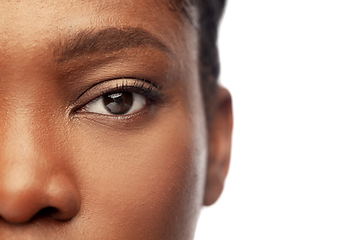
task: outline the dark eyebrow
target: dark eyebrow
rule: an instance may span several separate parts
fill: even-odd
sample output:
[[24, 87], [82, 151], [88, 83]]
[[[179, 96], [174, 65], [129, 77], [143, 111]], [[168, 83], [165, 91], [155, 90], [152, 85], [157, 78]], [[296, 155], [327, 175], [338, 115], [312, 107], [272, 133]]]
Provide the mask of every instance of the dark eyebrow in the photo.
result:
[[153, 35], [143, 29], [137, 28], [105, 28], [107, 29], [96, 30], [83, 30], [74, 34], [69, 38], [64, 39], [57, 44], [55, 44], [54, 53], [55, 58], [58, 63], [64, 62], [84, 56], [95, 54], [109, 54], [129, 48], [137, 47], [154, 48], [167, 53], [171, 53], [168, 47], [161, 41]]

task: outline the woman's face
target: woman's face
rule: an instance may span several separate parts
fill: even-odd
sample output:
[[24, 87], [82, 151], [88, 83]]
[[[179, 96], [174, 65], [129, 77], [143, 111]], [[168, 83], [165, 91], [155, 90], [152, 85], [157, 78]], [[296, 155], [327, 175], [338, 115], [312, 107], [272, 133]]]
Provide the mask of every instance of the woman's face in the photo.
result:
[[0, 234], [2, 239], [192, 239], [199, 210], [203, 202], [208, 154], [208, 140], [204, 110], [198, 76], [197, 41], [196, 33], [189, 22], [170, 9], [167, 0], [96, 1], [90, 0], [73, 1], [63, 0], [44, 1], [40, 0], [20, 1], [1, 1], [0, 6], [0, 214]]

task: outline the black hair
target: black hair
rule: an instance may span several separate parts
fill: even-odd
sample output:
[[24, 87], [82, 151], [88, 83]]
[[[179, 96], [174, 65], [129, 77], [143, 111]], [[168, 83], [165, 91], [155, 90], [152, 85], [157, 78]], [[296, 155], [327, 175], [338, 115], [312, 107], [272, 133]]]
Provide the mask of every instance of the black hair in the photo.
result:
[[[183, 11], [196, 29], [197, 29], [199, 41], [198, 43], [199, 55], [199, 68], [201, 84], [205, 109], [208, 121], [211, 121], [213, 113], [213, 109], [212, 107], [214, 99], [214, 94], [216, 93], [218, 78], [220, 71], [220, 65], [217, 44], [218, 27], [225, 5], [226, 0], [170, 0], [170, 5], [175, 9]], [[193, 14], [192, 8], [196, 7], [196, 14]]]

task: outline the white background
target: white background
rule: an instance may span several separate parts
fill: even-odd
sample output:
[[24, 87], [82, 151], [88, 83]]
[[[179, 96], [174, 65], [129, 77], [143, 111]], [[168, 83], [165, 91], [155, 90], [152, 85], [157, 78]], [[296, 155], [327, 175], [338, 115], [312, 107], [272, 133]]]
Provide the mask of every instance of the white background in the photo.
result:
[[235, 122], [231, 168], [223, 194], [216, 204], [202, 210], [195, 239], [199, 240], [302, 239], [360, 239], [360, 54], [360, 1], [338, 0], [271, 0], [228, 0], [227, 8], [222, 22], [219, 41], [222, 66], [221, 82], [231, 90], [234, 103]]

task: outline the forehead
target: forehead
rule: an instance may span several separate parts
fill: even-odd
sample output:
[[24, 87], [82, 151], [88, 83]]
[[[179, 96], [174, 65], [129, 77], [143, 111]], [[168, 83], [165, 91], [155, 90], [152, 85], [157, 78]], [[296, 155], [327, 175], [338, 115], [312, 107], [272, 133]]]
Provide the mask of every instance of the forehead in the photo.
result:
[[127, 28], [129, 27], [142, 29], [170, 45], [177, 45], [181, 44], [179, 39], [184, 39], [184, 32], [188, 29], [180, 18], [178, 12], [172, 11], [168, 0], [105, 0], [107, 1], [81, 0], [78, 1], [62, 0], [43, 1], [39, 0], [23, 1], [1, 1], [0, 6], [0, 43], [3, 50], [7, 47], [11, 47], [15, 46], [19, 49], [32, 49], [45, 42], [52, 42], [83, 30], [91, 30], [102, 29], [111, 27], [122, 28]]

